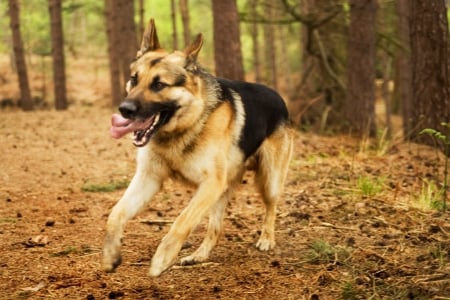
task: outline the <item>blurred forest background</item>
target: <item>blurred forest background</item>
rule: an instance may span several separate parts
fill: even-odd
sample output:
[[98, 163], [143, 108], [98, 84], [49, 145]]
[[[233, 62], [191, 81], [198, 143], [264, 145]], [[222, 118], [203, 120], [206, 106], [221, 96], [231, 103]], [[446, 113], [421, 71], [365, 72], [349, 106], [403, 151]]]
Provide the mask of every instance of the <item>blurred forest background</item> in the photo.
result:
[[199, 31], [205, 35], [205, 44], [199, 60], [205, 68], [218, 76], [264, 83], [279, 91], [288, 103], [292, 121], [300, 128], [331, 134], [337, 132], [351, 133], [361, 137], [383, 136], [388, 139], [393, 135], [417, 142], [444, 147], [443, 138], [440, 142], [420, 133], [423, 129], [430, 128], [443, 133], [449, 140], [450, 126], [450, 75], [449, 12], [446, 0], [413, 1], [407, 0], [139, 0], [132, 1], [120, 0], [91, 1], [87, 0], [35, 0], [31, 1], [10, 0], [0, 2], [0, 65], [0, 99], [2, 107], [19, 107], [24, 110], [48, 108], [64, 109], [74, 104], [114, 106], [120, 102], [124, 92], [124, 84], [128, 77], [128, 64], [134, 57], [144, 28], [150, 17], [155, 18], [161, 44], [167, 49], [182, 49]]

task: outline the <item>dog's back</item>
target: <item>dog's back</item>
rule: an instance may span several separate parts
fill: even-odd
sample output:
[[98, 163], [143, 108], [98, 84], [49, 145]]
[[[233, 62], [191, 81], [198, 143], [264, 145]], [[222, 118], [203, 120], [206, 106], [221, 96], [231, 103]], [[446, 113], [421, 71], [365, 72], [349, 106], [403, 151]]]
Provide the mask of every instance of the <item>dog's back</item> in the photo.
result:
[[277, 92], [265, 86], [260, 84], [229, 80], [220, 78], [216, 78], [221, 88], [222, 97], [231, 101], [242, 101], [245, 113], [245, 121], [243, 130], [240, 138], [239, 145], [247, 158], [253, 154], [261, 144], [263, 140], [272, 134], [276, 128], [288, 121], [288, 111], [283, 100]]

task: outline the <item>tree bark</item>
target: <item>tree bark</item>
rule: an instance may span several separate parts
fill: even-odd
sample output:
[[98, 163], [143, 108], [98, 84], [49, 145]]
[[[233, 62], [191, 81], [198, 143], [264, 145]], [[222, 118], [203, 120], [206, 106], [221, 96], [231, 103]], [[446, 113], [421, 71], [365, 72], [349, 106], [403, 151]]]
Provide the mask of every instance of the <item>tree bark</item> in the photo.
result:
[[416, 142], [431, 145], [436, 145], [436, 141], [429, 136], [420, 134], [423, 129], [428, 128], [434, 129], [446, 134], [448, 129], [441, 125], [442, 122], [450, 123], [450, 85], [448, 65], [450, 57], [449, 54], [449, 33], [447, 17], [447, 12], [444, 0], [430, 0], [428, 1], [411, 1], [410, 36], [411, 44], [412, 79], [413, 97], [412, 97], [411, 134], [410, 139]]
[[[258, 38], [259, 34], [259, 23], [254, 22], [249, 24], [250, 32], [252, 39], [252, 49], [253, 65], [253, 69], [256, 82], [262, 83], [261, 65], [260, 54], [260, 46]], [[252, 18], [257, 19], [258, 15], [257, 8], [259, 0], [250, 0], [248, 3], [250, 15]]]
[[27, 68], [26, 64], [24, 51], [23, 47], [23, 43], [20, 31], [19, 5], [17, 0], [8, 0], [9, 7], [10, 25], [12, 33], [13, 45], [13, 49], [15, 61], [16, 69], [18, 77], [19, 82], [19, 86], [21, 98], [19, 102], [22, 109], [26, 111], [33, 110], [33, 104], [29, 85]]
[[376, 136], [375, 111], [375, 54], [376, 32], [375, 28], [376, 20], [377, 0], [350, 0], [350, 20], [348, 50], [348, 79], [347, 100], [344, 106], [345, 115], [351, 132], [361, 136]]
[[401, 48], [397, 48], [396, 59], [396, 70], [395, 97], [400, 101], [401, 112], [403, 123], [403, 134], [405, 139], [409, 139], [413, 125], [411, 121], [412, 109], [412, 70], [411, 63], [410, 30], [409, 26], [410, 12], [410, 0], [398, 0], [396, 4], [398, 36], [401, 44]]
[[55, 96], [55, 108], [58, 110], [66, 110], [68, 105], [67, 101], [66, 84], [65, 68], [64, 45], [63, 30], [62, 21], [61, 0], [49, 0], [49, 7], [51, 27], [52, 52], [53, 64], [54, 98]]
[[188, 0], [179, 0], [180, 13], [181, 15], [183, 27], [183, 38], [184, 46], [185, 46], [189, 45], [191, 41], [190, 22], [189, 11]]
[[138, 4], [139, 14], [139, 38], [143, 36], [145, 28], [145, 24], [146, 22], [144, 19], [145, 11], [144, 0], [139, 0]]
[[[119, 25], [118, 31], [119, 47], [120, 51], [119, 56], [121, 70], [122, 80], [122, 86], [124, 87], [130, 76], [130, 68], [129, 68], [131, 61], [135, 58], [138, 48], [138, 41], [135, 22], [134, 21], [134, 1], [126, 0], [115, 0], [119, 3], [116, 7], [117, 20]], [[122, 88], [122, 94], [126, 91]]]
[[[265, 72], [265, 77], [266, 83], [270, 85], [273, 88], [277, 90], [278, 88], [277, 63], [276, 56], [277, 49], [275, 39], [275, 25], [269, 23], [264, 25], [263, 29], [264, 35], [264, 50]], [[267, 20], [273, 20], [275, 15], [274, 10], [274, 5], [273, 1], [268, 0], [265, 4], [265, 10], [264, 15]]]
[[343, 109], [346, 96], [346, 87], [344, 83], [346, 72], [347, 45], [346, 16], [343, 12], [342, 1], [330, 0], [296, 0], [297, 5], [292, 4], [287, 0], [281, 0], [285, 9], [296, 21], [302, 24], [299, 40], [299, 49], [298, 58], [301, 63], [300, 78], [292, 90], [289, 103], [291, 120], [299, 126], [305, 126], [320, 132], [327, 128], [342, 129]]
[[111, 93], [112, 105], [115, 106], [119, 105], [122, 99], [123, 88], [122, 87], [120, 78], [119, 55], [119, 50], [117, 46], [119, 42], [117, 35], [118, 30], [115, 28], [117, 23], [116, 18], [117, 20], [115, 5], [115, 0], [105, 0], [106, 29], [107, 33], [108, 47], [108, 52], [109, 64]]
[[178, 37], [177, 30], [176, 13], [176, 9], [175, 0], [171, 0], [171, 12], [172, 30], [172, 36], [173, 50], [178, 50]]
[[243, 80], [244, 78], [243, 62], [242, 58], [240, 38], [239, 21], [236, 0], [229, 0], [225, 1], [221, 0], [212, 0], [213, 14], [214, 44], [215, 71], [217, 76], [237, 80]]

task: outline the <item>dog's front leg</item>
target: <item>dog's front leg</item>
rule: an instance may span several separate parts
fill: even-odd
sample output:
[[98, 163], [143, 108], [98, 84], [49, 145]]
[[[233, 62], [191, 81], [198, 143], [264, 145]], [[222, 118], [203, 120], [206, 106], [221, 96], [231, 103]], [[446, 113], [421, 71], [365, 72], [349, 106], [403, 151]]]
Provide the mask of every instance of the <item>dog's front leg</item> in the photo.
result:
[[150, 200], [161, 188], [162, 179], [146, 172], [137, 172], [131, 182], [124, 195], [114, 207], [107, 221], [106, 236], [103, 249], [103, 269], [108, 272], [112, 272], [121, 262], [121, 255], [120, 250], [124, 227], [127, 221], [134, 217]]
[[182, 245], [192, 230], [200, 221], [207, 211], [209, 211], [213, 205], [219, 198], [225, 189], [226, 187], [225, 180], [216, 179], [224, 176], [210, 176], [210, 178], [199, 185], [197, 192], [188, 205], [177, 218], [171, 228], [158, 247], [153, 257], [149, 273], [152, 276], [158, 276], [175, 262]]

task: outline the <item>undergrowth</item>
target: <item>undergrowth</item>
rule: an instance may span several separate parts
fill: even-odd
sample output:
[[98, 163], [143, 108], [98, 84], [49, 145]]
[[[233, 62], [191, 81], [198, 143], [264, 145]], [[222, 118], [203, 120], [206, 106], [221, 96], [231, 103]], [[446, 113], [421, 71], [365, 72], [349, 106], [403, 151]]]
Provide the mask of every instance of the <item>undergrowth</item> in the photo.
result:
[[126, 188], [129, 184], [129, 180], [122, 180], [118, 181], [114, 181], [107, 183], [100, 184], [92, 183], [86, 183], [80, 188], [84, 192], [110, 192]]
[[374, 196], [379, 193], [383, 190], [385, 178], [383, 177], [378, 177], [374, 178], [365, 176], [360, 176], [357, 181], [357, 185], [359, 192], [362, 196], [367, 196], [369, 197]]
[[306, 254], [308, 262], [317, 264], [324, 263], [336, 263], [340, 262], [341, 263], [347, 259], [350, 255], [349, 251], [345, 248], [331, 245], [331, 244], [324, 240], [315, 240], [310, 247], [310, 249]]
[[447, 199], [448, 181], [448, 168], [450, 152], [450, 123], [441, 122], [441, 125], [446, 128], [447, 132], [443, 133], [435, 129], [429, 128], [423, 129], [419, 134], [427, 134], [434, 138], [443, 143], [444, 147], [445, 160], [444, 161], [443, 187], [440, 193], [441, 194], [442, 204], [440, 210], [446, 211], [447, 207], [447, 202], [446, 204]]

